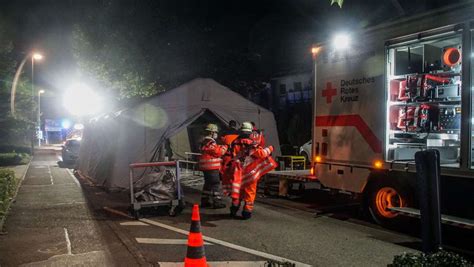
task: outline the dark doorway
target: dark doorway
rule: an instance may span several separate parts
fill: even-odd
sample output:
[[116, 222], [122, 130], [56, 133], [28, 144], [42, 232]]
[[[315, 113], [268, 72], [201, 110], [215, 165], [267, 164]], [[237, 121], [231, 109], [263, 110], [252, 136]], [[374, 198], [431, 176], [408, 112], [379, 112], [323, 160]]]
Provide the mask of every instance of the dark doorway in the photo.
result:
[[193, 122], [187, 127], [191, 150], [195, 153], [200, 153], [200, 145], [202, 138], [204, 134], [204, 130], [208, 123], [212, 123], [216, 124], [219, 128], [220, 132], [228, 127], [218, 118], [215, 114], [210, 111], [206, 109], [206, 111], [197, 119]]

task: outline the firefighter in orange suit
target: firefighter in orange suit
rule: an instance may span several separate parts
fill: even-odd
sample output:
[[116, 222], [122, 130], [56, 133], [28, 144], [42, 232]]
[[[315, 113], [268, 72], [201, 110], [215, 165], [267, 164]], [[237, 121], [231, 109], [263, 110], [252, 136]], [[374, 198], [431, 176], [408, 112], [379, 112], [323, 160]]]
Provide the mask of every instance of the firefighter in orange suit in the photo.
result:
[[276, 162], [272, 159], [271, 154], [273, 150], [272, 146], [265, 148], [262, 147], [250, 137], [253, 128], [250, 122], [243, 122], [241, 129], [241, 135], [232, 143], [232, 152], [233, 158], [229, 170], [231, 181], [226, 181], [226, 188], [229, 192], [232, 199], [232, 205], [230, 209], [231, 216], [235, 217], [242, 201], [244, 202], [242, 217], [245, 219], [250, 219], [252, 214], [257, 191], [257, 185], [260, 178], [267, 173], [277, 167]]
[[222, 200], [220, 173], [222, 160], [221, 158], [227, 150], [227, 145], [218, 145], [215, 139], [217, 138], [218, 128], [216, 124], [208, 124], [205, 130], [206, 134], [201, 144], [201, 154], [199, 161], [199, 168], [204, 174], [204, 184], [201, 196], [201, 207], [206, 208], [212, 208], [216, 209], [225, 208], [225, 205]]
[[233, 120], [230, 120], [229, 123], [229, 128], [222, 133], [221, 139], [222, 143], [226, 144], [226, 145], [230, 146], [235, 139], [239, 136], [239, 131], [237, 127], [237, 122]]
[[[223, 133], [221, 137], [221, 142], [229, 147], [230, 147], [234, 140], [238, 138], [240, 133], [238, 129], [237, 128], [237, 122], [233, 120], [229, 121], [229, 128], [225, 131]], [[229, 148], [222, 158], [221, 176], [222, 180], [227, 180], [226, 179], [226, 175], [231, 171], [229, 170], [231, 159], [232, 161], [233, 156], [231, 152]], [[224, 194], [226, 195], [230, 195], [226, 193], [231, 189], [228, 187], [226, 187], [226, 185], [223, 181], [222, 186], [223, 184]], [[229, 182], [227, 185], [230, 185]], [[227, 179], [228, 180], [231, 178]]]

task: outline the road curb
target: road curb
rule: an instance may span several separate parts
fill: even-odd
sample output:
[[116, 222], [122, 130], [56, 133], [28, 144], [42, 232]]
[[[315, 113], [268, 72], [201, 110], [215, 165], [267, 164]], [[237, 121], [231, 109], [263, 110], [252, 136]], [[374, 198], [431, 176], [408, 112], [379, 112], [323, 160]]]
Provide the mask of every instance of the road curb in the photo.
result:
[[107, 220], [106, 223], [107, 225], [125, 247], [136, 260], [140, 266], [152, 266], [154, 265], [149, 262], [148, 262], [139, 249], [137, 249], [134, 245], [134, 241], [132, 240], [123, 233], [121, 231], [118, 226], [113, 223], [115, 222], [111, 222]]

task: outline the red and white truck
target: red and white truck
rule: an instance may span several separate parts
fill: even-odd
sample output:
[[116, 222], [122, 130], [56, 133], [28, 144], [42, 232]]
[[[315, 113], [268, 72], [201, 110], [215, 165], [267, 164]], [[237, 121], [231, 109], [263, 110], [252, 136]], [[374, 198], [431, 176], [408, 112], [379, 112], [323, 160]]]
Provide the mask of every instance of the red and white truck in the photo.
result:
[[323, 187], [361, 196], [375, 220], [380, 223], [391, 223], [401, 217], [400, 213], [416, 214], [417, 200], [414, 154], [418, 151], [428, 149], [439, 149], [441, 156], [441, 208], [444, 222], [474, 227], [474, 127], [473, 93], [474, 87], [474, 4], [470, 2], [449, 7], [371, 28], [362, 32], [351, 31], [348, 37], [337, 38], [335, 43], [324, 43], [313, 46], [314, 72], [315, 81], [313, 113], [311, 174], [287, 171], [271, 173], [282, 179], [316, 181]]

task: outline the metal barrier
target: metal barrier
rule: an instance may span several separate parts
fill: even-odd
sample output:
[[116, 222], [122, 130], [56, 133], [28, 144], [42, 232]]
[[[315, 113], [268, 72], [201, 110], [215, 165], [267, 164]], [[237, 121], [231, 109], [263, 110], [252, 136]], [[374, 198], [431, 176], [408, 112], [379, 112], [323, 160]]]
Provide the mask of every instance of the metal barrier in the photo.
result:
[[196, 168], [195, 167], [198, 163], [197, 161], [193, 161], [189, 158], [195, 156], [200, 156], [203, 154], [199, 153], [189, 152], [185, 152], [186, 158], [186, 171], [184, 172], [188, 173], [189, 169], [189, 164], [187, 163], [190, 163], [194, 165], [193, 169], [192, 174], [195, 175]]
[[287, 161], [289, 162], [291, 171], [292, 170], [294, 170], [295, 164], [301, 164], [303, 165], [303, 169], [306, 169], [306, 158], [303, 156], [286, 155], [282, 155], [277, 157], [278, 161], [284, 160], [286, 164], [286, 160]]
[[[135, 163], [129, 164], [129, 172], [130, 194], [131, 208], [134, 215], [138, 220], [139, 216], [139, 210], [144, 207], [161, 206], [169, 206], [169, 216], [175, 216], [180, 212], [182, 207], [180, 206], [182, 198], [182, 192], [180, 182], [180, 172], [179, 167], [181, 162], [185, 162], [186, 161], [181, 161], [177, 161], [159, 162]], [[167, 166], [175, 166], [176, 174], [176, 181], [175, 179], [176, 187], [176, 198], [170, 200], [162, 201], [164, 200], [148, 201], [138, 201], [135, 199], [134, 184], [134, 169], [140, 168], [161, 167], [165, 167]]]

